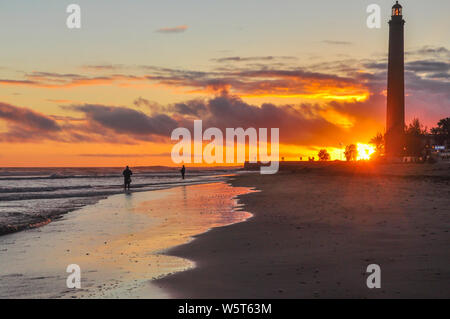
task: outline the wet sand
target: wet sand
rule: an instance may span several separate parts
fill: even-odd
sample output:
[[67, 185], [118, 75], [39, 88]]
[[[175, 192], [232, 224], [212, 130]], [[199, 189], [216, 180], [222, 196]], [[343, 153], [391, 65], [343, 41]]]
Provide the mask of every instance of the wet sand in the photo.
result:
[[[245, 208], [255, 216], [244, 223], [214, 229], [197, 237], [196, 241], [170, 249], [168, 254], [196, 261], [195, 268], [156, 280], [155, 284], [169, 292], [172, 297], [189, 298], [450, 298], [450, 165], [397, 165], [312, 163], [270, 176], [263, 176], [257, 173], [245, 174], [232, 179], [235, 186], [255, 187], [261, 191], [239, 197]], [[366, 269], [369, 264], [378, 264], [381, 268], [381, 289], [368, 289], [366, 285]]]
[[[172, 296], [150, 282], [155, 278], [194, 267], [195, 263], [189, 260], [165, 255], [164, 251], [168, 248], [191, 241], [193, 236], [206, 232], [212, 228], [239, 222], [246, 220], [252, 215], [239, 209], [235, 196], [248, 192], [249, 188], [231, 187], [224, 182], [207, 184], [176, 187], [171, 189], [115, 195], [96, 203], [65, 215], [60, 219], [44, 226], [0, 237], [0, 298], [168, 298]], [[81, 269], [81, 289], [68, 289], [66, 285], [67, 274], [66, 267], [70, 264], [78, 264]]]

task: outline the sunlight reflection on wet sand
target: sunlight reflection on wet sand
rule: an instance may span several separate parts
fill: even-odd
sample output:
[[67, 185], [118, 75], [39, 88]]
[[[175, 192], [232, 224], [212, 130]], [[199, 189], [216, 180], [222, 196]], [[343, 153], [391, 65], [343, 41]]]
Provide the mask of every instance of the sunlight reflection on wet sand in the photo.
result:
[[[67, 215], [61, 220], [40, 228], [0, 237], [0, 246], [8, 248], [0, 253], [1, 262], [0, 279], [0, 297], [80, 297], [85, 298], [96, 297], [105, 298], [125, 297], [163, 298], [170, 296], [151, 284], [149, 280], [193, 267], [193, 262], [181, 258], [163, 255], [165, 249], [188, 242], [195, 235], [205, 232], [212, 228], [244, 221], [253, 215], [239, 209], [235, 196], [251, 192], [248, 188], [232, 187], [225, 183], [214, 183], [201, 185], [183, 186], [166, 190], [116, 195]], [[82, 275], [82, 290], [73, 290], [66, 288], [66, 267], [70, 264], [80, 264]]]

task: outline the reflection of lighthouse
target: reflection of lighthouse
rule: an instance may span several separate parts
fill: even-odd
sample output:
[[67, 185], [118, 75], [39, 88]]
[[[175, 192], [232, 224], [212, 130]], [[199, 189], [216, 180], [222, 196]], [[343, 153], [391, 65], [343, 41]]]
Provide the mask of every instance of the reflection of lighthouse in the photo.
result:
[[387, 117], [385, 143], [385, 150], [387, 158], [397, 158], [402, 156], [404, 144], [405, 106], [404, 77], [404, 22], [402, 14], [402, 7], [397, 1], [392, 10], [392, 16], [389, 22], [389, 50], [388, 73], [387, 106]]

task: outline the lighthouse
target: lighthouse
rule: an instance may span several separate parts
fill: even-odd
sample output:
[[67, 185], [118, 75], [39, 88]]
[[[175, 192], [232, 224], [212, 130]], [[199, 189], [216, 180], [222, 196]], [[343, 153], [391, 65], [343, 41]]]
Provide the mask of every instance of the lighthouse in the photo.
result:
[[404, 150], [405, 104], [404, 77], [404, 26], [405, 22], [402, 13], [402, 7], [396, 0], [396, 4], [392, 7], [392, 15], [389, 24], [389, 46], [388, 69], [387, 103], [386, 124], [385, 147], [386, 158], [390, 159], [398, 159], [402, 157]]

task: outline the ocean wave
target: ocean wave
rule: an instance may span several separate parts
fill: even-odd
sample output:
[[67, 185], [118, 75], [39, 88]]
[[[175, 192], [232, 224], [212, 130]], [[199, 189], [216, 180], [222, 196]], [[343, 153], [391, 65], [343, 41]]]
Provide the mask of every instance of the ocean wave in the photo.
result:
[[0, 187], [0, 194], [5, 193], [13, 193], [44, 192], [49, 192], [53, 191], [64, 190], [81, 189], [92, 188], [92, 186], [88, 185], [79, 185], [77, 186], [63, 186], [41, 187]]
[[[119, 179], [124, 177], [120, 174], [104, 174], [98, 175], [94, 174], [74, 175], [63, 175], [55, 173], [55, 174], [41, 176], [31, 175], [33, 176], [28, 175], [18, 176], [17, 175], [11, 176], [0, 176], [0, 181], [13, 181], [36, 180], [48, 180], [71, 179], [103, 179], [114, 178]], [[173, 173], [144, 173], [139, 174], [139, 178], [172, 178], [180, 176], [179, 172], [175, 172]], [[191, 176], [202, 176], [209, 175], [201, 171], [191, 172], [188, 174]], [[212, 175], [225, 173], [227, 171], [218, 171], [213, 173], [209, 173]]]
[[[85, 197], [98, 196], [95, 194], [105, 195], [119, 193], [123, 191], [123, 184], [116, 183], [118, 184], [95, 185], [97, 186], [87, 185], [66, 186], [22, 187], [0, 187], [0, 200], [21, 200], [43, 198]], [[132, 190], [150, 190], [176, 186], [196, 184], [214, 180], [221, 177], [219, 176], [181, 181], [177, 180], [160, 182], [161, 181], [152, 181], [144, 183], [132, 183]], [[75, 192], [79, 190], [86, 190], [81, 192]]]
[[[68, 174], [70, 171], [58, 172], [48, 175], [48, 170], [36, 171], [26, 171], [27, 175], [18, 176], [17, 172], [9, 172], [1, 171], [0, 175], [0, 235], [13, 232], [42, 226], [66, 213], [96, 202], [100, 199], [113, 195], [123, 193], [122, 175], [109, 173], [110, 169], [102, 171], [86, 172], [89, 174]], [[204, 171], [197, 170], [189, 173], [189, 179], [181, 180], [178, 171], [138, 172], [133, 177], [131, 192], [140, 192], [171, 188], [186, 185], [192, 185], [222, 181], [230, 174], [234, 173], [230, 170]], [[5, 175], [13, 173], [17, 175]]]

